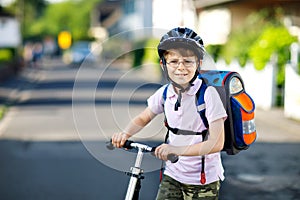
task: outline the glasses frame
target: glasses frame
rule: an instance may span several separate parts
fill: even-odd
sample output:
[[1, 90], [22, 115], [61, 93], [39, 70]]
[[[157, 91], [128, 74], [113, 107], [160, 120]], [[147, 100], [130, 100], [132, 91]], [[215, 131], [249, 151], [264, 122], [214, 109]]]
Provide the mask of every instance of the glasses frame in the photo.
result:
[[[166, 64], [173, 68], [178, 68], [181, 63], [187, 68], [191, 68], [195, 66], [196, 62], [196, 61], [189, 60], [187, 59], [179, 60], [173, 59], [175, 60], [172, 60], [168, 62], [166, 60]], [[176, 60], [176, 64], [174, 63]]]

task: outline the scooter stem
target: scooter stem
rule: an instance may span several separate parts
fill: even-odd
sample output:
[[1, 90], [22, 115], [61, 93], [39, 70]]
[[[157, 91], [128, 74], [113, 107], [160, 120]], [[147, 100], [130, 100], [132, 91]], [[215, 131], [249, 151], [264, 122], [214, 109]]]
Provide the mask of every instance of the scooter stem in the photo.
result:
[[130, 172], [130, 176], [131, 176], [127, 191], [126, 195], [125, 200], [132, 200], [133, 197], [135, 192], [137, 181], [141, 178], [141, 174], [143, 174], [143, 170], [140, 168], [141, 166], [142, 161], [143, 157], [143, 150], [139, 148], [138, 151], [134, 167], [131, 167]]

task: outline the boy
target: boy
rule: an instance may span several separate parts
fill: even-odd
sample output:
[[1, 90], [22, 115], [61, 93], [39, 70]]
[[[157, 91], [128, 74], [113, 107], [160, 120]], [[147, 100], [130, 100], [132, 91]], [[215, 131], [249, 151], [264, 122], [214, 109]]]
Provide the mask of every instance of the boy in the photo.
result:
[[[193, 30], [186, 28], [176, 28], [171, 30], [163, 36], [158, 46], [158, 51], [160, 58], [160, 64], [170, 83], [161, 87], [148, 100], [148, 107], [130, 122], [124, 132], [114, 134], [112, 138], [112, 144], [117, 147], [122, 147], [127, 139], [136, 133], [149, 123], [157, 114], [164, 113], [166, 117], [166, 122], [168, 130], [168, 142], [157, 147], [155, 151], [155, 156], [160, 159], [166, 161], [164, 176], [157, 195], [157, 200], [174, 199], [218, 199], [218, 194], [220, 185], [219, 181], [224, 179], [220, 153], [223, 147], [224, 141], [224, 121], [227, 115], [217, 91], [212, 87], [207, 88], [204, 95], [206, 110], [205, 114], [209, 125], [209, 133], [206, 129], [197, 110], [196, 103], [196, 95], [202, 83], [198, 76], [204, 53], [203, 41]], [[167, 161], [170, 154], [174, 154], [180, 157], [177, 163], [173, 163]]]

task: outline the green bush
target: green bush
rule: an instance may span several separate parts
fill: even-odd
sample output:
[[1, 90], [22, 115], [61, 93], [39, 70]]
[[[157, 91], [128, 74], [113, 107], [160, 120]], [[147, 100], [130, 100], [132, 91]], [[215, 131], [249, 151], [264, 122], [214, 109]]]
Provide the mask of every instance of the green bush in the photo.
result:
[[143, 60], [145, 52], [145, 48], [146, 40], [139, 40], [134, 43], [134, 49], [132, 53], [133, 55], [133, 62], [132, 66], [133, 68], [137, 68], [141, 67], [142, 63], [143, 65]]
[[1, 106], [0, 104], [0, 121], [4, 116], [5, 114], [7, 109], [6, 106]]
[[282, 85], [284, 81], [284, 65], [288, 62], [290, 57], [289, 54], [290, 45], [298, 39], [295, 37], [291, 36], [287, 29], [283, 26], [275, 26], [270, 25], [265, 27], [261, 35], [251, 47], [249, 50], [249, 55], [254, 64], [255, 68], [259, 70], [263, 69], [270, 60], [271, 56], [275, 55], [277, 58], [278, 71], [277, 82], [280, 85]]
[[264, 17], [266, 12], [262, 11], [260, 12], [254, 13], [248, 16], [243, 24], [239, 27], [231, 31], [227, 43], [221, 47], [220, 53], [220, 57], [224, 58], [227, 64], [231, 63], [233, 59], [237, 59], [239, 63], [242, 67], [244, 67], [249, 59], [249, 49], [259, 36], [265, 23]]
[[13, 54], [13, 53], [11, 49], [0, 49], [0, 62], [7, 62], [13, 60], [14, 55]]
[[244, 24], [237, 29], [232, 31], [226, 44], [221, 47], [220, 56], [224, 58], [228, 65], [233, 59], [237, 59], [241, 66], [245, 66], [247, 62], [251, 60], [257, 70], [262, 70], [270, 60], [273, 55], [276, 55], [278, 60], [278, 69], [277, 84], [282, 86], [284, 79], [284, 66], [289, 60], [289, 49], [291, 44], [297, 40], [297, 38], [292, 36], [285, 27], [282, 22], [283, 21], [284, 11], [280, 8], [275, 8], [271, 9], [263, 9], [248, 16]]
[[159, 62], [159, 58], [157, 52], [157, 46], [159, 42], [159, 40], [154, 38], [149, 38], [151, 39], [138, 40], [140, 41], [135, 42], [134, 46], [133, 57], [133, 67], [136, 68], [141, 66], [146, 63], [154, 63], [158, 64]]
[[153, 39], [149, 39], [146, 43], [145, 47], [143, 63], [153, 63], [158, 64], [159, 62], [159, 55], [158, 57], [157, 47], [159, 43], [159, 40], [157, 39], [151, 38]]
[[219, 59], [221, 50], [222, 49], [222, 45], [209, 45], [205, 47], [206, 51], [210, 54], [215, 61], [217, 61]]

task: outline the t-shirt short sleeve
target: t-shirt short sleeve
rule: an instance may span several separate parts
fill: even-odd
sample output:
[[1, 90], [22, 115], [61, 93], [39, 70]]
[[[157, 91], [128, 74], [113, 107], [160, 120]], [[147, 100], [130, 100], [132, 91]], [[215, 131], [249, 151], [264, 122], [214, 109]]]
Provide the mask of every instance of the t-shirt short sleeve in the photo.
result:
[[164, 112], [164, 108], [163, 106], [164, 102], [163, 97], [163, 92], [166, 86], [167, 85], [163, 86], [156, 91], [153, 95], [148, 98], [147, 102], [148, 106], [153, 113], [155, 114], [159, 114]]
[[227, 117], [226, 111], [221, 100], [219, 95], [216, 89], [215, 88], [210, 86], [210, 87], [207, 88], [205, 92], [204, 98], [206, 106], [206, 117], [209, 123], [222, 118], [225, 120]]

